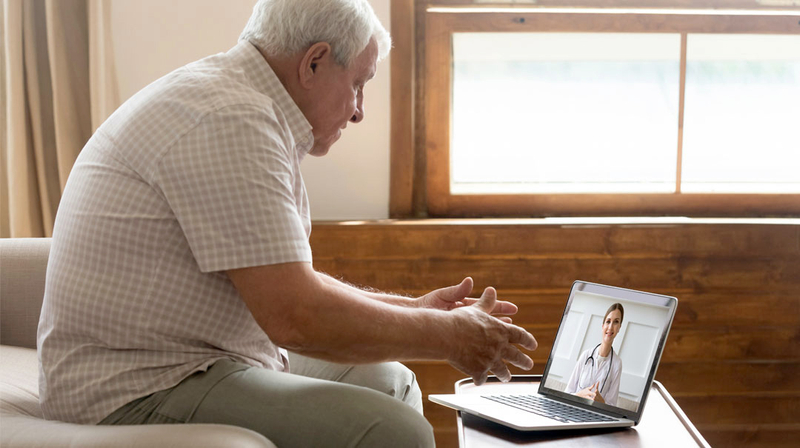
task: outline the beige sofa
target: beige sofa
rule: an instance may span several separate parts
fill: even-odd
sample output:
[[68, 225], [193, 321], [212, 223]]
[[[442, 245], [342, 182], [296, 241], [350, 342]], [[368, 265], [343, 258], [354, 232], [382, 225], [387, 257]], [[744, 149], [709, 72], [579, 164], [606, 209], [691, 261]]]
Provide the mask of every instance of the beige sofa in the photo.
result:
[[224, 425], [205, 425], [90, 426], [43, 420], [38, 400], [38, 362], [35, 348], [38, 319], [43, 296], [45, 273], [51, 240], [44, 238], [16, 238], [12, 239], [0, 239], [0, 447], [50, 447], [69, 446], [92, 447], [235, 447], [272, 448], [276, 446], [261, 435], [247, 429]]

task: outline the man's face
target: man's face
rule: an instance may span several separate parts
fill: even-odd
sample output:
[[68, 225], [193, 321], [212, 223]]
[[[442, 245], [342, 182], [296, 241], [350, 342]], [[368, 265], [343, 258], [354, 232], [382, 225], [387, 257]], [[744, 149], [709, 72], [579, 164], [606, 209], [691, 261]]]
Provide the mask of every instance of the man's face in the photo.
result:
[[312, 127], [314, 139], [314, 145], [309, 153], [314, 156], [323, 156], [339, 138], [342, 130], [347, 126], [348, 122], [357, 123], [364, 119], [363, 98], [363, 90], [366, 83], [375, 76], [376, 70], [378, 47], [375, 40], [371, 39], [367, 46], [347, 68], [334, 63], [330, 57], [324, 72], [320, 72], [321, 78], [319, 83], [315, 87], [312, 100], [305, 114]]

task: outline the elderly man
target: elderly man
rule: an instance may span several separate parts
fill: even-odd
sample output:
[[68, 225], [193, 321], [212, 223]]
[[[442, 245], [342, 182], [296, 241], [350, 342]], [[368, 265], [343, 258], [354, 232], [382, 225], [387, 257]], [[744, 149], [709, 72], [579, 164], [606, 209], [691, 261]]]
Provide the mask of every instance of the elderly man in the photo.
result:
[[88, 424], [219, 423], [247, 427], [265, 435], [280, 446], [427, 446], [433, 443], [432, 429], [421, 414], [421, 395], [412, 372], [392, 360], [443, 359], [482, 383], [490, 370], [505, 380], [510, 377], [506, 362], [528, 370], [534, 364], [517, 346], [536, 349], [535, 338], [503, 316], [517, 312], [512, 303], [497, 301], [495, 289], [487, 288], [480, 299], [470, 299], [472, 279], [413, 299], [359, 290], [312, 269], [309, 205], [298, 165], [306, 154], [324, 156], [347, 125], [364, 119], [363, 87], [375, 75], [377, 61], [388, 53], [391, 41], [366, 0], [260, 0], [237, 45], [229, 51], [192, 63], [158, 80], [131, 98], [102, 125], [82, 151], [69, 178], [56, 220], [39, 331], [41, 408], [47, 418]]

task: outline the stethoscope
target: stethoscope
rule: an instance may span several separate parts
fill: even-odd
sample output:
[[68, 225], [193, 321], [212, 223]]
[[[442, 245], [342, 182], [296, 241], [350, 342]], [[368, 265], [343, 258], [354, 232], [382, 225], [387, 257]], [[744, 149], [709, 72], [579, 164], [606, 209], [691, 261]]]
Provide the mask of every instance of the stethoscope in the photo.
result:
[[[584, 364], [584, 370], [580, 378], [580, 390], [591, 386], [592, 381], [595, 376], [591, 374], [593, 372], [596, 366], [594, 357], [595, 351], [599, 348], [601, 344], [598, 344], [592, 351], [590, 355], [586, 360]], [[607, 373], [604, 380], [602, 385], [598, 391], [602, 392], [609, 376], [613, 361], [614, 352], [612, 347], [608, 366]], [[584, 385], [585, 374], [586, 370], [585, 367], [590, 361], [592, 366], [590, 370], [589, 369], [590, 374], [588, 378], [589, 380], [589, 385]]]

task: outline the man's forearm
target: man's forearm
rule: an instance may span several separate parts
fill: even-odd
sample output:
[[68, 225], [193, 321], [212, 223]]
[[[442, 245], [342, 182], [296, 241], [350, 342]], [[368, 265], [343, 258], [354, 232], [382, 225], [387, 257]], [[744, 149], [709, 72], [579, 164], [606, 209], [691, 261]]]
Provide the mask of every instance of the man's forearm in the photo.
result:
[[391, 305], [408, 306], [414, 306], [417, 299], [394, 294], [386, 293], [370, 288], [360, 288], [344, 281], [335, 278], [327, 274], [320, 272], [316, 272], [324, 282], [330, 285], [362, 294], [367, 297], [374, 300], [378, 300]]
[[[388, 303], [383, 300], [387, 295], [374, 295], [317, 273], [309, 263], [298, 262], [231, 270], [228, 274], [256, 321], [275, 344], [305, 355], [342, 363], [369, 363], [393, 360], [446, 360], [455, 367], [473, 377], [477, 384], [484, 383], [488, 370], [505, 379], [511, 378], [505, 362], [529, 370], [534, 363], [516, 345], [534, 350], [537, 344], [533, 336], [522, 328], [512, 325], [507, 318], [494, 318], [490, 313], [500, 308], [494, 288], [486, 288], [480, 298], [468, 305], [460, 302], [473, 284], [468, 277], [458, 285], [439, 289], [422, 297], [428, 306], [398, 306], [391, 295]], [[401, 303], [412, 303], [413, 299], [399, 298]]]
[[[399, 306], [391, 301], [393, 296], [362, 290], [326, 276], [318, 296], [326, 298], [321, 301], [314, 300], [314, 306], [302, 307], [301, 313], [307, 314], [296, 320], [309, 322], [301, 330], [303, 334], [295, 345], [286, 347], [304, 355], [342, 363], [369, 363], [393, 360], [447, 359], [447, 343], [453, 341], [447, 323], [449, 317], [442, 311]], [[397, 296], [401, 303], [412, 300]]]
[[430, 359], [447, 359], [449, 347], [453, 343], [452, 318], [444, 311], [394, 305], [368, 296], [366, 292], [313, 271], [309, 264], [296, 263], [278, 266], [246, 269], [228, 272], [254, 317], [273, 342], [278, 345], [305, 355], [343, 363], [368, 363], [392, 360]]

